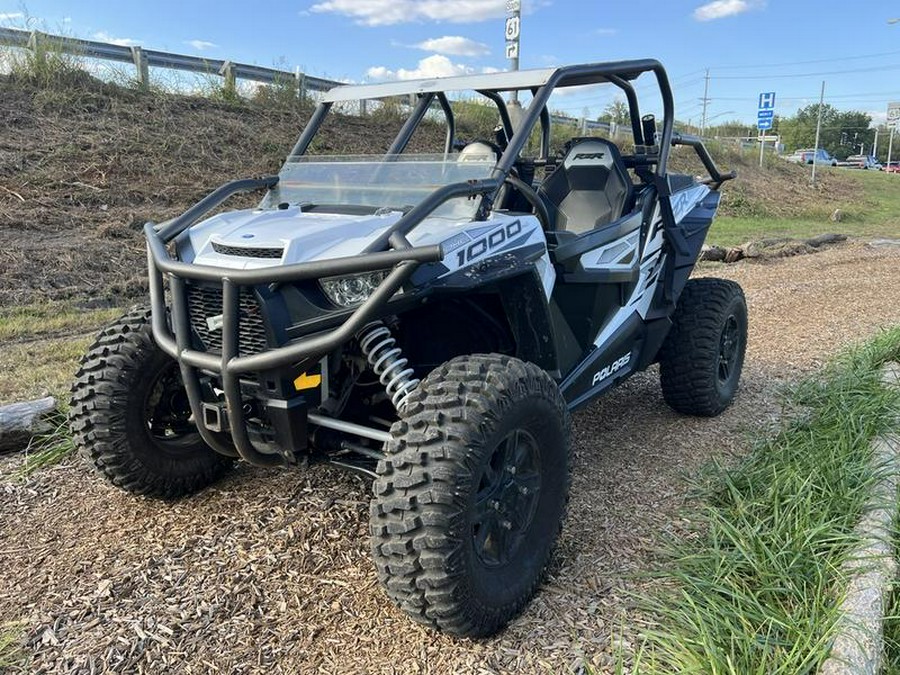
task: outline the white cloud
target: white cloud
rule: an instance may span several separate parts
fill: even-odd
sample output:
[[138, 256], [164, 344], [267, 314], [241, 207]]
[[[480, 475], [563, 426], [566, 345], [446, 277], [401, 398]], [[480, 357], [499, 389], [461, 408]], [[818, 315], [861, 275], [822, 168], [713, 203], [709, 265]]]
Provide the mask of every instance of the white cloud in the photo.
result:
[[458, 76], [470, 74], [500, 72], [494, 67], [475, 68], [464, 64], [453, 63], [448, 57], [438, 54], [434, 54], [420, 60], [415, 69], [404, 69], [392, 70], [384, 66], [377, 66], [369, 68], [365, 73], [368, 78], [374, 80], [403, 80]]
[[565, 97], [577, 94], [588, 95], [592, 95], [604, 91], [608, 91], [609, 85], [603, 84], [589, 84], [558, 88], [553, 92], [553, 96]]
[[24, 12], [12, 12], [10, 13], [0, 13], [0, 21], [10, 21], [24, 19]]
[[441, 54], [473, 57], [486, 55], [490, 53], [489, 47], [485, 44], [460, 36], [443, 36], [443, 37], [428, 39], [411, 46], [427, 51]]
[[213, 48], [218, 47], [218, 45], [212, 42], [196, 39], [184, 42], [198, 51], [202, 51]]
[[607, 27], [602, 27], [594, 30], [594, 35], [607, 36], [617, 35], [619, 29]]
[[366, 73], [366, 77], [371, 79], [378, 80], [390, 79], [394, 72], [383, 66], [375, 66], [367, 69]]
[[693, 17], [699, 21], [711, 21], [743, 13], [752, 9], [758, 4], [752, 0], [714, 0], [698, 7], [694, 10]]
[[476, 22], [503, 17], [506, 13], [506, 0], [324, 0], [313, 5], [309, 11], [321, 13], [337, 13], [353, 18], [358, 23], [370, 26], [389, 25], [408, 22], [423, 21], [442, 21], [454, 23], [465, 23]]
[[139, 45], [140, 41], [129, 38], [122, 38], [114, 37], [104, 31], [98, 31], [93, 34], [92, 38], [97, 41], [109, 43], [120, 46], [125, 46], [130, 47]]

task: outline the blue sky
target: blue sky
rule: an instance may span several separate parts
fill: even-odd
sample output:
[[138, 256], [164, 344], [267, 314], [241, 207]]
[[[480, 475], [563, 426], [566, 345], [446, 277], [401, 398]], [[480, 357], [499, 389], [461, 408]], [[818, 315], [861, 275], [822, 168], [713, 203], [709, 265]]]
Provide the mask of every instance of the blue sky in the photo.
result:
[[[826, 100], [841, 109], [863, 109], [882, 121], [888, 100], [900, 100], [900, 23], [890, 25], [887, 20], [900, 17], [900, 2], [884, 0], [648, 0], [595, 2], [572, 0], [524, 0], [521, 68], [594, 61], [649, 57], [661, 59], [675, 85], [678, 119], [700, 121], [705, 71], [710, 70], [708, 116], [712, 122], [734, 119], [754, 121], [759, 92], [777, 91], [777, 112], [789, 115], [802, 105], [817, 102], [822, 79], [826, 80]], [[43, 30], [120, 43], [292, 69], [297, 66], [309, 74], [356, 81], [475, 72], [508, 67], [503, 55], [504, 0], [268, 0], [264, 3], [158, 0], [152, 2], [28, 0], [26, 5], [0, 0], [0, 25], [21, 27], [28, 17]], [[598, 115], [613, 97], [612, 91], [583, 90], [555, 99], [554, 106], [574, 116]]]

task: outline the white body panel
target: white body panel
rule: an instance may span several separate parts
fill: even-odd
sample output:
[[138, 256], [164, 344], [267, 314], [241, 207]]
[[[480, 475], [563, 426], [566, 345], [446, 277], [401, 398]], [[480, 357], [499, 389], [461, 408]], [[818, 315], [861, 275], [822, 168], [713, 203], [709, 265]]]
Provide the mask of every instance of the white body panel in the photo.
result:
[[[258, 209], [230, 212], [215, 216], [191, 228], [188, 234], [193, 255], [183, 248], [182, 255], [187, 262], [231, 269], [255, 269], [304, 262], [325, 260], [359, 255], [403, 215], [395, 211], [379, 215], [352, 215], [302, 212], [299, 207], [293, 206], [287, 209], [268, 210]], [[490, 257], [526, 246], [543, 245], [546, 252], [538, 267], [548, 298], [553, 287], [555, 273], [546, 250], [545, 236], [536, 217], [493, 213], [486, 221], [455, 221], [445, 218], [428, 218], [411, 232], [408, 238], [414, 246], [443, 244], [445, 256], [442, 262], [447, 269], [446, 276], [475, 265]], [[282, 249], [282, 256], [264, 258], [252, 257], [254, 249]], [[231, 253], [216, 252], [215, 246], [229, 247]], [[247, 256], [233, 254], [236, 250], [247, 249]]]

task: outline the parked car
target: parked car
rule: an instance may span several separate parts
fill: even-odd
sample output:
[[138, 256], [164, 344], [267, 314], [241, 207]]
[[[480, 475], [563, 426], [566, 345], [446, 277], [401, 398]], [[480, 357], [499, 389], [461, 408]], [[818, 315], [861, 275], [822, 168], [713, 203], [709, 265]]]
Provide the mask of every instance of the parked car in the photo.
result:
[[805, 164], [807, 154], [813, 152], [812, 150], [798, 150], [784, 157], [784, 159], [789, 162], [801, 164]]
[[813, 157], [815, 157], [815, 163], [821, 165], [838, 166], [837, 160], [825, 150], [821, 148], [817, 150], [811, 149], [800, 149], [789, 155], [785, 159], [790, 162], [813, 165]]
[[883, 167], [873, 155], [852, 155], [845, 160], [838, 162], [838, 166], [850, 168], [862, 169], [881, 170]]

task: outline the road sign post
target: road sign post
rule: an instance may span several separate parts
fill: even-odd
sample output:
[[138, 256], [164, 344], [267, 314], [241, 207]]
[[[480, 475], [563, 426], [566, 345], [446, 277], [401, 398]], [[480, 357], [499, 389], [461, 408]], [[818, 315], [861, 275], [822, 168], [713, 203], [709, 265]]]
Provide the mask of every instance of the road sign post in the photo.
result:
[[893, 140], [894, 132], [898, 129], [900, 129], [900, 102], [892, 102], [888, 104], [887, 121], [887, 125], [889, 129], [889, 142], [887, 160], [887, 167], [891, 168], [891, 161]]
[[821, 127], [824, 103], [825, 86], [826, 84], [824, 80], [822, 83], [820, 99], [818, 110], [817, 124], [816, 128], [815, 143], [812, 165], [812, 176], [811, 178], [813, 186], [815, 186], [816, 180], [816, 169], [818, 161], [818, 153], [821, 134]]
[[764, 92], [759, 95], [759, 101], [757, 127], [759, 131], [760, 156], [759, 163], [761, 169], [764, 163], [764, 154], [765, 132], [773, 127], [776, 95], [775, 92]]
[[[507, 14], [504, 31], [505, 41], [505, 56], [510, 62], [510, 70], [515, 71], [519, 70], [519, 55], [521, 24], [521, 0], [507, 0], [506, 4]], [[518, 101], [518, 92], [514, 90], [511, 96], [513, 101]]]
[[888, 152], [887, 157], [887, 168], [889, 169], [891, 168], [891, 164], [892, 148], [895, 128], [891, 127], [890, 131], [889, 140]]

